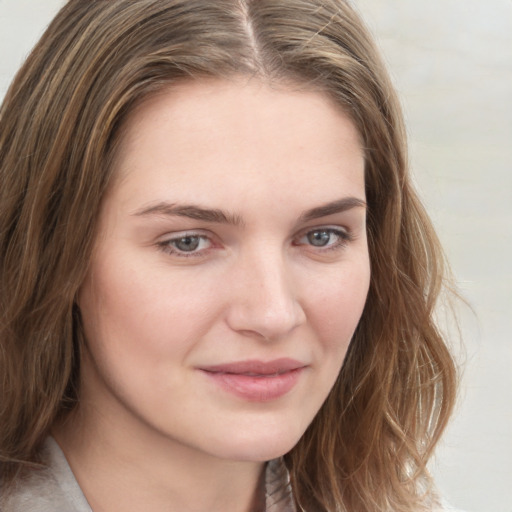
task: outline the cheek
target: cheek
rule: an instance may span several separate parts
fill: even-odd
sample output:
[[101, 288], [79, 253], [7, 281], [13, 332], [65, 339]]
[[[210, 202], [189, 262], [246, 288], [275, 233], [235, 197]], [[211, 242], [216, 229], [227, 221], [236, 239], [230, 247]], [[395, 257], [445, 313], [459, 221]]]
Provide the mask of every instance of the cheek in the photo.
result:
[[[144, 352], [144, 358], [151, 357], [154, 349], [156, 358], [160, 350], [178, 348], [175, 343], [169, 343], [170, 338], [186, 341], [191, 336], [191, 332], [199, 327], [197, 321], [197, 311], [207, 312], [207, 299], [191, 292], [191, 287], [175, 278], [166, 280], [166, 272], [145, 271], [145, 267], [127, 262], [110, 266], [107, 262], [95, 266], [91, 275], [84, 284], [79, 295], [79, 304], [82, 314], [84, 326], [89, 344], [96, 345], [100, 344], [112, 349], [121, 348]], [[115, 261], [119, 262], [120, 258], [111, 258]]]
[[341, 364], [351, 339], [362, 315], [369, 287], [370, 273], [368, 258], [363, 255], [359, 261], [350, 267], [350, 271], [344, 272], [334, 272], [322, 280], [323, 286], [316, 286], [316, 293], [309, 293], [308, 308], [308, 319], [316, 331], [322, 343], [324, 350], [335, 356], [339, 365]]
[[190, 354], [209, 327], [214, 314], [211, 310], [212, 301], [203, 294], [192, 294], [193, 287], [188, 287], [176, 277], [166, 279], [166, 272], [155, 273], [133, 265], [111, 265], [103, 262], [95, 267], [91, 278], [84, 284], [79, 295], [79, 301], [87, 344], [87, 357], [83, 361], [83, 378], [89, 381], [84, 387], [85, 392], [92, 396], [102, 395], [97, 388], [114, 390], [115, 395], [128, 402], [137, 401], [143, 395], [148, 407], [161, 408], [161, 395], [155, 389], [169, 394], [183, 388], [185, 376], [179, 371], [187, 362]]

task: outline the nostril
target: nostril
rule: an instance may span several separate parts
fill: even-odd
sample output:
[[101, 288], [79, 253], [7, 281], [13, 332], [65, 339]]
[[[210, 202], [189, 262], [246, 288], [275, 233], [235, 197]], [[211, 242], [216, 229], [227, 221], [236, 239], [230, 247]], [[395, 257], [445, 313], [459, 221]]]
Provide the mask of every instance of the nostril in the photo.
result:
[[269, 341], [278, 339], [288, 334], [305, 321], [305, 314], [297, 298], [295, 282], [289, 274], [290, 270], [283, 259], [282, 253], [276, 254], [270, 254], [267, 243], [265, 252], [258, 252], [254, 250], [239, 261], [237, 278], [230, 290], [227, 320], [230, 328], [246, 336], [254, 336]]
[[262, 304], [253, 303], [241, 303], [231, 305], [228, 317], [228, 323], [231, 328], [246, 336], [255, 336], [267, 341], [271, 341], [285, 336], [294, 330], [305, 321], [305, 315], [300, 305], [296, 303], [280, 304], [269, 302]]

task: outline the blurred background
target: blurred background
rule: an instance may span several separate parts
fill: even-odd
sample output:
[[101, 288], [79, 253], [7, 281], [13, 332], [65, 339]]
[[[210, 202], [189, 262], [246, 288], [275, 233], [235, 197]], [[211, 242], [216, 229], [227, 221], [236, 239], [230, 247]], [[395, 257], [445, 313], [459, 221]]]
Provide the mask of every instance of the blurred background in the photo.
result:
[[[442, 493], [452, 505], [468, 512], [512, 512], [512, 92], [512, 0], [353, 0], [377, 39], [402, 100], [410, 137], [411, 165], [415, 181], [438, 230], [461, 292], [471, 307], [459, 306], [463, 348], [459, 343], [453, 326], [449, 329], [454, 335], [454, 348], [464, 369], [461, 392], [456, 414], [432, 464], [432, 469]], [[60, 0], [0, 0], [0, 100], [4, 95], [17, 69], [50, 20], [64, 2]]]

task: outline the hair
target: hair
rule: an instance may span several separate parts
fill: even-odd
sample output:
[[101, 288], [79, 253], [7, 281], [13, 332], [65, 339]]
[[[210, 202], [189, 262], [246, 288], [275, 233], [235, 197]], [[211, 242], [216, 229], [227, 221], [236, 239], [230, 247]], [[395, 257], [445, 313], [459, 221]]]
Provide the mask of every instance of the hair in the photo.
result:
[[126, 118], [142, 100], [181, 81], [215, 77], [253, 76], [273, 83], [306, 85], [332, 97], [357, 126], [365, 150], [365, 180], [368, 208], [367, 232], [371, 265], [371, 283], [366, 305], [336, 384], [301, 440], [284, 458], [297, 504], [305, 511], [419, 511], [434, 495], [426, 465], [453, 409], [456, 379], [454, 363], [432, 316], [445, 276], [443, 255], [430, 222], [410, 182], [406, 150], [406, 140], [399, 102], [369, 33], [352, 7], [342, 0], [71, 0], [62, 8], [24, 64], [7, 93], [0, 114], [0, 466], [3, 481], [9, 483], [39, 461], [39, 450], [55, 421], [75, 408], [79, 399], [80, 346], [83, 336], [75, 298], [89, 266], [101, 202], [112, 181], [112, 165]]

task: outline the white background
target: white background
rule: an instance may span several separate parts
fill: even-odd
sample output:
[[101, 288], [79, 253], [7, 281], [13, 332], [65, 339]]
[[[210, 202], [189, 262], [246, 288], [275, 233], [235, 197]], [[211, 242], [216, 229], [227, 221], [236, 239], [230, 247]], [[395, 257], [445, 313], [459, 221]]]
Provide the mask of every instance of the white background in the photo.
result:
[[[465, 348], [465, 372], [457, 413], [439, 449], [432, 468], [442, 492], [453, 505], [468, 512], [512, 512], [512, 121], [512, 0], [354, 0], [379, 42], [403, 101], [411, 143], [411, 161], [415, 180], [437, 227], [461, 290], [473, 309], [461, 308], [461, 325]], [[54, 14], [62, 4], [62, 0], [0, 0], [0, 99], [5, 92], [15, 72]]]

